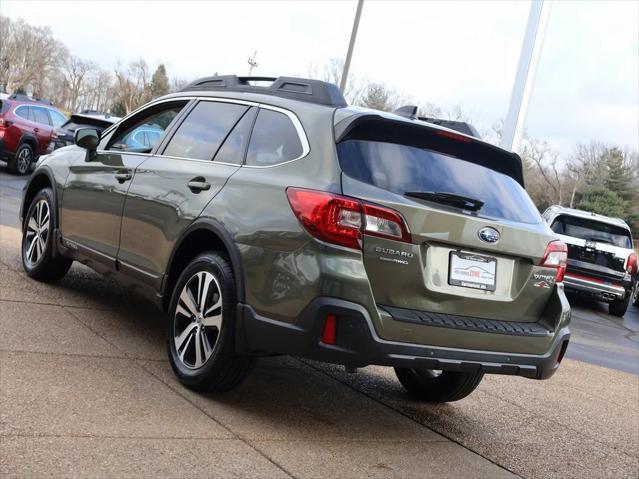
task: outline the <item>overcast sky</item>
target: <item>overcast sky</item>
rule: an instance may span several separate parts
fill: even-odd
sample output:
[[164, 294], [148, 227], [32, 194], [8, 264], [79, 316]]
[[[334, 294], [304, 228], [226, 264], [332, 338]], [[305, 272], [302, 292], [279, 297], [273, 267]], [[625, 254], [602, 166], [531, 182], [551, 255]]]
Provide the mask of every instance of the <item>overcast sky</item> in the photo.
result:
[[[118, 61], [125, 63], [141, 57], [153, 65], [164, 61], [171, 75], [189, 79], [215, 73], [247, 74], [247, 60], [256, 49], [259, 66], [253, 73], [264, 75], [308, 75], [310, 67], [322, 65], [332, 58], [345, 58], [356, 5], [356, 0], [332, 1], [236, 2], [178, 1], [98, 1], [84, 2], [0, 0], [0, 14], [23, 19], [29, 23], [51, 27], [55, 37], [65, 43], [73, 54], [92, 60], [105, 68], [113, 68]], [[430, 102], [447, 109], [459, 103], [483, 130], [505, 117], [530, 4], [526, 1], [513, 2], [451, 1], [365, 1], [351, 71], [357, 77], [385, 83], [419, 102]], [[575, 143], [594, 139], [639, 148], [639, 1], [554, 1], [526, 125], [529, 135], [547, 140], [554, 147], [568, 153]]]

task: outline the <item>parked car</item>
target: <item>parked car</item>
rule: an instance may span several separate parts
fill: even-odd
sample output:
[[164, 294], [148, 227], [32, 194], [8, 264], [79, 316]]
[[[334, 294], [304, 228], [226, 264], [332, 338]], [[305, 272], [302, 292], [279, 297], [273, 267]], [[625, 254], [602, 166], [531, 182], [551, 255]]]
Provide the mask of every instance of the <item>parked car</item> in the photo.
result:
[[111, 116], [110, 114], [93, 110], [85, 110], [78, 113], [72, 114], [71, 117], [56, 130], [56, 134], [57, 138], [54, 139], [54, 149], [74, 144], [74, 139], [75, 131], [80, 128], [92, 127], [101, 132], [120, 120], [120, 117]]
[[36, 162], [38, 156], [52, 150], [55, 137], [54, 129], [60, 127], [67, 119], [64, 114], [52, 106], [47, 102], [35, 100], [23, 95], [13, 95], [6, 99], [0, 100], [0, 159], [7, 161], [9, 171], [15, 174], [23, 175], [27, 173], [31, 165]]
[[553, 230], [568, 246], [568, 260], [564, 283], [567, 290], [588, 295], [608, 303], [610, 314], [621, 317], [625, 314], [632, 299], [632, 293], [637, 281], [637, 256], [633, 249], [633, 243], [630, 227], [621, 219], [608, 217], [584, 211], [557, 206], [552, 206], [544, 212], [543, 216]]
[[[95, 129], [76, 130], [76, 146], [54, 151], [39, 163], [24, 192], [21, 213], [23, 219], [22, 262], [27, 275], [45, 282], [62, 278], [74, 259], [121, 281], [153, 300], [167, 315], [168, 356], [174, 372], [183, 384], [197, 391], [226, 391], [240, 384], [260, 355], [289, 354], [346, 366], [349, 370], [371, 364], [393, 366], [403, 387], [420, 399], [433, 402], [456, 401], [473, 392], [485, 373], [517, 375], [535, 379], [548, 379], [558, 368], [568, 345], [570, 313], [562, 283], [568, 249], [544, 222], [523, 187], [522, 166], [519, 156], [472, 137], [412, 117], [347, 106], [337, 86], [314, 80], [279, 77], [266, 86], [255, 86], [252, 78], [225, 76], [199, 79], [182, 90], [149, 103], [101, 134]], [[160, 131], [160, 135], [140, 144], [138, 132]]]

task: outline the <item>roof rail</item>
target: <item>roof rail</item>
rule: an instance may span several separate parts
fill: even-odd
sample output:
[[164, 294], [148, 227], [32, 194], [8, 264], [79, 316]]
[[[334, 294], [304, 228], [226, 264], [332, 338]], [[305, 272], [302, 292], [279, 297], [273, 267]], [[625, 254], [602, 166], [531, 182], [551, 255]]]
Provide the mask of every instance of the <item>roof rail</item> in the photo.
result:
[[482, 139], [479, 133], [471, 124], [466, 122], [454, 121], [428, 117], [418, 117], [418, 107], [413, 105], [407, 105], [396, 109], [393, 113], [400, 116], [411, 119], [416, 119], [434, 124], [448, 128], [476, 138]]
[[[270, 77], [258, 76], [254, 77], [248, 76], [225, 75], [200, 78], [183, 88], [181, 92], [198, 91], [222, 91], [256, 93], [264, 94], [336, 107], [345, 107], [347, 103], [337, 86], [331, 83], [315, 80], [290, 77]], [[255, 82], [270, 82], [270, 85], [264, 86], [256, 85]]]
[[52, 103], [49, 99], [34, 98], [27, 96], [27, 95], [14, 93], [10, 97], [9, 95], [9, 99], [19, 101], [23, 101], [40, 103], [48, 105], [52, 105]]

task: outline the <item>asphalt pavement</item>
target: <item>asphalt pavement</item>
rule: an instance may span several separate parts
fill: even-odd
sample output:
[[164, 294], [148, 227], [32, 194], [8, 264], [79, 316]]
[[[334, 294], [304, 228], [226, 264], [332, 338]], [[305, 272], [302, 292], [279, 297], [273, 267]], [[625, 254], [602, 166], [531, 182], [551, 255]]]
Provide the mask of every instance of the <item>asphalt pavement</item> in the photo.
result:
[[488, 376], [471, 396], [456, 403], [434, 406], [412, 400], [402, 389], [390, 368], [369, 367], [351, 375], [339, 367], [287, 357], [262, 359], [246, 383], [232, 393], [201, 395], [185, 389], [176, 381], [166, 360], [163, 318], [157, 310], [130, 291], [76, 263], [60, 283], [51, 286], [28, 279], [21, 270], [16, 206], [22, 180], [0, 173], [0, 448], [0, 477], [239, 477], [353, 478], [566, 477], [637, 477], [639, 470], [639, 375], [620, 371], [637, 366], [636, 309], [624, 321], [608, 317], [602, 305], [579, 303], [573, 317], [573, 340], [568, 354], [584, 354], [583, 362], [605, 363], [619, 371], [566, 358], [557, 374], [549, 381], [534, 381], [516, 377]]

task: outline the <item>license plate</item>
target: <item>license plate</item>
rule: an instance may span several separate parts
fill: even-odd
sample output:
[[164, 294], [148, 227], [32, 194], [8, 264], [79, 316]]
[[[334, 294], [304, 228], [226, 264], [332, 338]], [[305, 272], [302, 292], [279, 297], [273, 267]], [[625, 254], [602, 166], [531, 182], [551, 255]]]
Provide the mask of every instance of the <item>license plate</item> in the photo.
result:
[[451, 285], [491, 291], [495, 291], [496, 277], [496, 268], [497, 262], [496, 258], [469, 253], [451, 252], [449, 260], [449, 284]]

